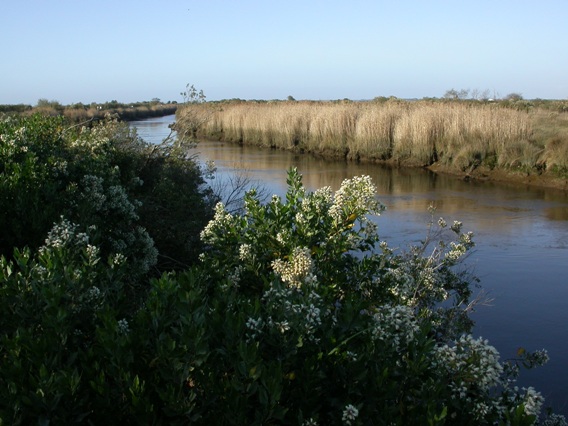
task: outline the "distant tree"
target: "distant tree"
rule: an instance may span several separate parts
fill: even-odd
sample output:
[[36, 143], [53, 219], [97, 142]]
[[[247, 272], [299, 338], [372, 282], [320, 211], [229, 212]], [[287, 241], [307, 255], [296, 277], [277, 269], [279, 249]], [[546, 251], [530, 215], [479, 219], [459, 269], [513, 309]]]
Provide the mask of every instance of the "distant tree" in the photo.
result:
[[378, 96], [373, 98], [373, 102], [381, 103], [385, 102], [389, 100], [389, 98], [385, 96]]
[[296, 101], [296, 99], [291, 95], [290, 94], [287, 98], [288, 101]]
[[63, 107], [58, 100], [49, 100], [44, 98], [40, 98], [37, 102], [37, 107], [42, 107], [53, 108], [57, 110], [62, 109], [63, 109]]
[[523, 100], [522, 94], [513, 92], [514, 93], [510, 93], [504, 97], [504, 100], [512, 101], [516, 101]]
[[479, 99], [485, 101], [490, 99], [490, 93], [489, 89], [485, 89], [479, 96]]
[[444, 99], [455, 100], [463, 100], [468, 98], [469, 93], [469, 89], [462, 89], [458, 91], [458, 90], [452, 88], [452, 89], [446, 91], [446, 92], [443, 97]]
[[452, 89], [446, 91], [443, 97], [444, 99], [457, 100], [458, 98], [458, 91], [452, 88]]

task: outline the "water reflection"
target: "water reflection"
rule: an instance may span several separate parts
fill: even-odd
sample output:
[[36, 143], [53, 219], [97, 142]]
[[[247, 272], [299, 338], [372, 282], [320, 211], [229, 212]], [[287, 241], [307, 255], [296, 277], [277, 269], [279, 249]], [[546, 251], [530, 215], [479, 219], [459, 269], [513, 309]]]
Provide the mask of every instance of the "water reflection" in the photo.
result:
[[215, 142], [200, 142], [196, 149], [202, 158], [213, 159], [219, 168], [229, 173], [237, 169], [246, 170], [281, 196], [285, 191], [286, 170], [293, 165], [303, 174], [304, 184], [311, 190], [330, 185], [335, 191], [344, 179], [363, 174], [371, 176], [376, 185], [379, 199], [391, 212], [405, 212], [405, 216], [424, 217], [430, 205], [435, 205], [439, 214], [461, 220], [476, 229], [478, 233], [488, 234], [493, 232], [521, 235], [532, 227], [538, 220], [568, 220], [568, 198], [565, 192], [538, 188], [515, 187], [515, 192], [506, 186], [483, 182], [466, 182], [454, 176], [438, 175], [427, 170], [394, 168], [371, 164], [358, 164], [340, 161], [328, 161], [309, 155], [298, 155], [293, 153]]

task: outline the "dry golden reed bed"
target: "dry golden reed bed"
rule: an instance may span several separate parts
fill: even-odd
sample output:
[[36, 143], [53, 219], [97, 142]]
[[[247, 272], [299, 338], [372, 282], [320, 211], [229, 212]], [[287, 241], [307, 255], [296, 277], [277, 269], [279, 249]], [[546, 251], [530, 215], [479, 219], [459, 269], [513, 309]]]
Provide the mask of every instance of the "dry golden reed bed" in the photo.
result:
[[568, 175], [568, 113], [536, 109], [521, 111], [489, 103], [390, 100], [386, 102], [284, 102], [235, 102], [192, 104], [184, 106], [178, 113], [178, 123], [182, 128], [194, 127], [193, 132], [203, 138], [300, 151], [364, 161], [382, 161], [415, 166], [433, 166], [468, 173], [478, 168], [521, 171], [525, 173], [541, 174], [552, 171], [557, 175]]

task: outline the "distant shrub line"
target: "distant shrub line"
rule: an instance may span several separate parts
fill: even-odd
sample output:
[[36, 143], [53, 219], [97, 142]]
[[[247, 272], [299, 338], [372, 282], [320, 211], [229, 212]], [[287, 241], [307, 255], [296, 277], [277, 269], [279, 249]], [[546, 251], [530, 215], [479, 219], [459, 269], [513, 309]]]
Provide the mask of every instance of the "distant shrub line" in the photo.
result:
[[108, 113], [124, 121], [130, 121], [175, 114], [178, 106], [176, 103], [140, 102], [125, 104], [114, 101], [108, 102], [101, 104], [92, 104], [86, 105], [81, 103], [65, 106], [56, 101], [41, 101], [35, 106], [23, 104], [9, 105], [0, 105], [0, 113], [11, 114], [22, 114], [27, 116], [35, 114], [40, 114], [46, 116], [64, 116], [68, 121], [77, 123], [92, 120], [103, 120]]

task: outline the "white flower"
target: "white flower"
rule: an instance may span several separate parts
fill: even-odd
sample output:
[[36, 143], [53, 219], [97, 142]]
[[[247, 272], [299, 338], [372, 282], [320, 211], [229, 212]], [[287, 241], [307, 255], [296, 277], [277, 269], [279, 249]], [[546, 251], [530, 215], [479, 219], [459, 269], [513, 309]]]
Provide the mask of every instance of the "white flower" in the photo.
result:
[[348, 425], [352, 425], [358, 416], [359, 412], [357, 408], [351, 404], [348, 404], [344, 409], [342, 417], [344, 424]]
[[532, 354], [535, 364], [541, 366], [545, 364], [549, 361], [549, 357], [548, 353], [546, 349], [542, 349], [536, 351]]
[[92, 286], [87, 292], [86, 298], [88, 302], [95, 301], [101, 297], [101, 292], [99, 288], [95, 286]]
[[98, 258], [99, 250], [99, 248], [90, 244], [88, 244], [86, 248], [87, 255], [89, 259], [89, 260], [94, 261]]
[[461, 232], [462, 224], [462, 222], [458, 221], [454, 221], [451, 227], [451, 230], [458, 234]]
[[565, 416], [556, 414], [551, 414], [544, 420], [543, 425], [544, 426], [568, 426]]
[[117, 322], [118, 330], [118, 332], [121, 334], [127, 334], [129, 331], [129, 325], [127, 320], [126, 319], [122, 319]]
[[403, 305], [397, 305], [393, 306], [385, 305], [378, 308], [378, 312], [373, 317], [375, 321], [375, 327], [372, 332], [374, 338], [390, 344], [398, 351], [403, 345], [409, 344], [413, 339], [419, 328], [416, 322], [413, 311], [410, 307]]
[[337, 224], [344, 222], [350, 215], [354, 214], [360, 216], [367, 213], [378, 214], [385, 209], [375, 198], [376, 192], [376, 188], [370, 177], [364, 175], [344, 180], [335, 195], [333, 203], [329, 210], [329, 213]]
[[309, 248], [303, 247], [296, 247], [290, 256], [288, 261], [277, 259], [273, 261], [271, 265], [275, 273], [279, 275], [283, 281], [293, 287], [298, 287], [305, 282], [314, 283], [314, 277], [312, 273], [313, 264]]
[[114, 265], [118, 266], [123, 264], [126, 260], [126, 258], [123, 254], [119, 253], [116, 253], [113, 257], [112, 261], [113, 265]]
[[468, 387], [473, 385], [478, 388], [486, 391], [490, 388], [501, 384], [501, 375], [503, 368], [499, 361], [499, 353], [494, 347], [488, 344], [488, 341], [481, 338], [475, 339], [470, 335], [464, 335], [451, 346], [447, 345], [443, 345], [434, 349], [434, 365], [438, 368], [446, 370], [450, 377], [461, 378], [459, 382], [455, 382], [450, 385], [456, 397], [463, 397], [467, 392]]
[[252, 248], [250, 244], [241, 244], [239, 248], [239, 256], [240, 260], [245, 261], [252, 259]]
[[537, 392], [532, 386], [527, 388], [522, 389], [525, 390], [524, 403], [524, 408], [525, 414], [530, 415], [534, 415], [538, 417], [540, 414], [541, 409], [544, 402], [544, 398], [542, 397], [541, 393]]

